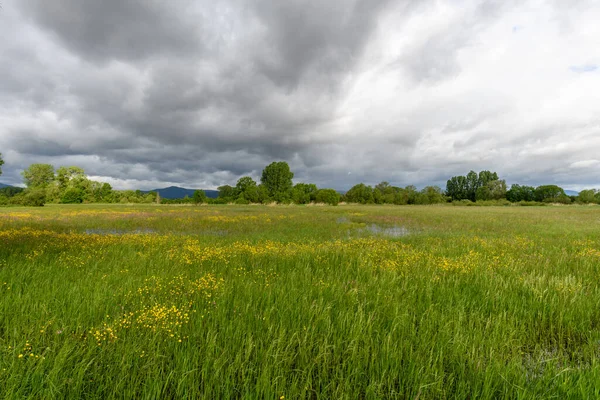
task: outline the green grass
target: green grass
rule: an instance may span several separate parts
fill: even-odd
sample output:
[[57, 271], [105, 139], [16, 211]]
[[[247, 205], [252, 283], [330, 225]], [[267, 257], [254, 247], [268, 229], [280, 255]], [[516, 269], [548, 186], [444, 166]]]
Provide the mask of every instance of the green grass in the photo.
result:
[[[600, 398], [600, 288], [600, 207], [547, 207], [341, 206], [337, 207], [265, 206], [89, 206], [0, 209], [0, 398], [190, 398], [331, 399]], [[405, 228], [409, 235], [394, 237], [384, 235], [390, 227]]]

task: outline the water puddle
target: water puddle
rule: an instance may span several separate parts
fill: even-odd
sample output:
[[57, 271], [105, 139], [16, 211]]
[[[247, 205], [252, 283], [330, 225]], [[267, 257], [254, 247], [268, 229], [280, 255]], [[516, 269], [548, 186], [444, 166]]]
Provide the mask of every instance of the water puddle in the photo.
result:
[[410, 231], [406, 227], [394, 225], [395, 226], [382, 226], [375, 224], [370, 224], [360, 230], [366, 233], [370, 233], [374, 235], [381, 236], [396, 238], [406, 236], [410, 234]]

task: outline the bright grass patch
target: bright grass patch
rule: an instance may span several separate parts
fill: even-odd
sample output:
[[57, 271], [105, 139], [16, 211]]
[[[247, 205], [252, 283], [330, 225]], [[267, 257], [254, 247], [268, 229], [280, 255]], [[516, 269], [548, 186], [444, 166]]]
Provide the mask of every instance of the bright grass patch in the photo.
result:
[[341, 206], [337, 207], [266, 206], [93, 206], [0, 209], [0, 398], [254, 398], [277, 399], [316, 398], [331, 399], [595, 398], [600, 397], [600, 287], [600, 209], [596, 207], [442, 207]]

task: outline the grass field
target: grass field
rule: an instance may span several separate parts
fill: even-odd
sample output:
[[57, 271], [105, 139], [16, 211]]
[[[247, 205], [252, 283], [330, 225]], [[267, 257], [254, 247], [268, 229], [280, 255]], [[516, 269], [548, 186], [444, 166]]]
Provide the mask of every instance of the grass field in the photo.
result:
[[164, 398], [333, 399], [600, 398], [600, 207], [406, 207], [364, 206], [314, 207], [288, 206], [213, 206], [195, 207], [141, 206], [48, 206], [41, 209], [0, 209], [0, 398]]

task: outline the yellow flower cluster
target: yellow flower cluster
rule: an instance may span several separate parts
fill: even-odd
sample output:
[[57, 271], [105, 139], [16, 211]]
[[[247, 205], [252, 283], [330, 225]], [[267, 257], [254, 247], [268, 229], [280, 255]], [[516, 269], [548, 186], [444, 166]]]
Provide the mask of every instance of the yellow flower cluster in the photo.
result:
[[97, 329], [92, 329], [93, 336], [98, 345], [108, 342], [115, 342], [118, 338], [118, 332], [133, 329], [137, 332], [144, 331], [163, 334], [180, 342], [186, 338], [182, 335], [181, 328], [190, 322], [191, 315], [200, 310], [206, 310], [208, 305], [212, 305], [213, 298], [222, 290], [224, 279], [208, 274], [195, 280], [187, 280], [181, 275], [168, 279], [153, 276], [145, 280], [145, 284], [135, 291], [130, 292], [125, 296], [127, 300], [126, 308], [133, 309], [104, 323], [102, 327]]
[[[39, 359], [43, 360], [45, 357], [39, 354], [34, 353], [32, 344], [27, 340], [23, 348], [22, 352], [20, 352], [17, 356], [17, 358], [22, 359]], [[9, 350], [11, 349], [9, 346]]]

